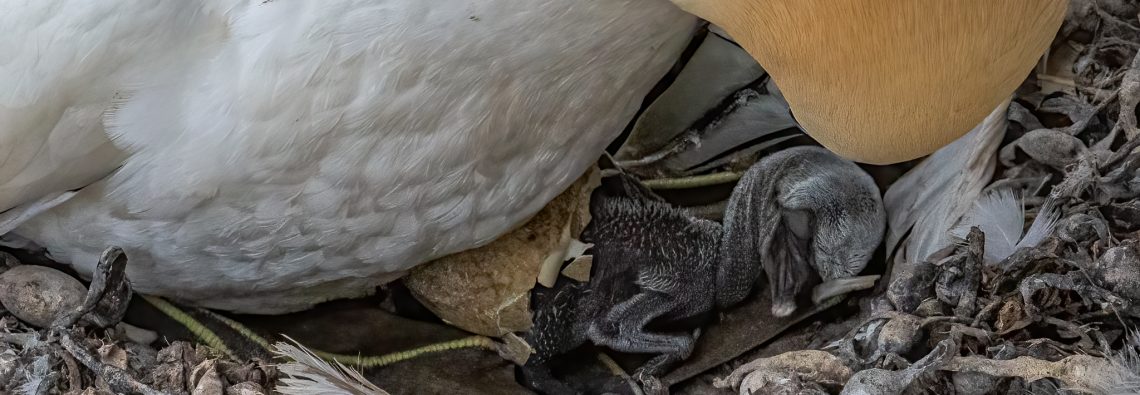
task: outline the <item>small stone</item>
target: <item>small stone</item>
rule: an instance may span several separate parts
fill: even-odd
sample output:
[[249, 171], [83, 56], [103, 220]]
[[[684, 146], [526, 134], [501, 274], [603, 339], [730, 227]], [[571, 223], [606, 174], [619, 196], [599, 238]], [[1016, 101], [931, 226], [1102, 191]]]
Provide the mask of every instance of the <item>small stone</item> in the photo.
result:
[[914, 315], [921, 317], [926, 317], [941, 316], [947, 314], [947, 310], [944, 306], [941, 301], [936, 298], [928, 298], [918, 305], [918, 306], [914, 311]]
[[886, 322], [880, 331], [877, 338], [877, 351], [881, 353], [892, 353], [898, 355], [903, 355], [909, 352], [912, 348], [916, 341], [920, 340], [921, 332], [921, 320], [914, 316], [907, 314], [899, 314]]
[[84, 301], [87, 291], [83, 284], [74, 278], [57, 270], [45, 266], [21, 265], [0, 274], [0, 304], [19, 319], [33, 326], [43, 328], [48, 327], [61, 313], [77, 309]]
[[1133, 300], [1140, 299], [1140, 243], [1128, 239], [1120, 245], [1107, 250], [1097, 261], [1088, 273], [1095, 282], [1102, 287]]

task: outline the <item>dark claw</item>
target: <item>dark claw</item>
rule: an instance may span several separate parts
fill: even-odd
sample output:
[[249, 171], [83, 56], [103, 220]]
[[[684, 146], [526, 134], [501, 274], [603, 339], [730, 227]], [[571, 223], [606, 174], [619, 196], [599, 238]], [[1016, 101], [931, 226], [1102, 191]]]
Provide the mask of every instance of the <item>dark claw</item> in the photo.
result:
[[[103, 251], [97, 271], [104, 275], [99, 285], [97, 303], [94, 308], [85, 318], [93, 324], [102, 327], [108, 327], [119, 323], [125, 315], [132, 296], [132, 288], [125, 271], [128, 260], [124, 251], [116, 246]], [[89, 294], [97, 289], [94, 285], [96, 280], [93, 280]]]

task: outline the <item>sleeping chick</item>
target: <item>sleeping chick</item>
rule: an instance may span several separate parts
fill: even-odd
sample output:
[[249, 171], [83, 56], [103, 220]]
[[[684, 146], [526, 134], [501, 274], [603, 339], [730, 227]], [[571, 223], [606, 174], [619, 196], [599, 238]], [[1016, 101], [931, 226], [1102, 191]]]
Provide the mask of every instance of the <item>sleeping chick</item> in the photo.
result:
[[727, 207], [717, 281], [717, 302], [723, 308], [740, 302], [752, 291], [762, 268], [768, 280], [773, 300], [772, 313], [778, 317], [788, 316], [796, 310], [796, 301], [812, 278], [812, 269], [825, 282], [816, 289], [813, 298], [815, 302], [867, 285], [863, 278], [852, 281], [852, 277], [864, 269], [885, 232], [886, 216], [878, 188], [871, 177], [852, 162], [842, 159], [821, 147], [801, 146], [787, 149], [764, 158], [747, 171], [736, 187]]
[[786, 316], [795, 310], [795, 301], [812, 280], [813, 269], [824, 281], [822, 294], [831, 295], [865, 287], [866, 282], [844, 282], [861, 271], [881, 239], [885, 225], [885, 216], [876, 186], [858, 167], [819, 147], [796, 147], [775, 154], [757, 163], [746, 173], [730, 199], [725, 225], [695, 217], [662, 201], [630, 176], [622, 174], [606, 178], [590, 199], [592, 220], [581, 237], [593, 245], [593, 274], [589, 283], [565, 285], [535, 309], [535, 325], [526, 339], [536, 351], [523, 369], [528, 385], [547, 393], [574, 393], [568, 387], [552, 379], [544, 365], [553, 357], [588, 342], [622, 352], [657, 354], [634, 374], [649, 394], [664, 391], [656, 378], [690, 354], [696, 341], [693, 333], [710, 319], [718, 306], [727, 308], [743, 300], [759, 280], [762, 267], [773, 289], [775, 315]]
[[[571, 350], [588, 341], [620, 352], [658, 354], [634, 374], [649, 394], [663, 391], [656, 377], [666, 372], [673, 364], [686, 358], [693, 349], [695, 337], [690, 330], [698, 328], [710, 318], [715, 306], [714, 282], [721, 229], [718, 223], [692, 217], [662, 201], [629, 176], [620, 174], [606, 179], [591, 197], [591, 222], [582, 235], [582, 240], [593, 243], [593, 271], [589, 285], [569, 284], [558, 287], [549, 299], [535, 310], [535, 326], [525, 339], [536, 350], [523, 369], [528, 386], [548, 394], [575, 393], [569, 387], [552, 379], [544, 365], [552, 357]], [[657, 332], [646, 329], [650, 324], [677, 330], [673, 332]]]

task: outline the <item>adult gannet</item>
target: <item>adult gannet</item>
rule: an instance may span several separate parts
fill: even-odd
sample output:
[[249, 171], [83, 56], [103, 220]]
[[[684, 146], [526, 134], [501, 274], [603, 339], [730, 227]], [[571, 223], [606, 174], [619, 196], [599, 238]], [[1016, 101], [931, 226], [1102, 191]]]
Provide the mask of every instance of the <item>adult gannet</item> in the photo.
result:
[[807, 132], [833, 151], [860, 162], [887, 163], [921, 157], [966, 132], [1012, 92], [1046, 47], [1061, 22], [1067, 0], [965, 0], [950, 2], [907, 2], [795, 0], [542, 0], [531, 1], [297, 0], [57, 0], [0, 2], [0, 170], [0, 233], [46, 247], [53, 257], [89, 274], [105, 247], [120, 246], [132, 257], [129, 273], [137, 290], [210, 307], [264, 313], [297, 310], [326, 299], [364, 294], [421, 262], [488, 243], [535, 213], [584, 171], [629, 120], [650, 88], [672, 66], [700, 16], [724, 28], [770, 72]]

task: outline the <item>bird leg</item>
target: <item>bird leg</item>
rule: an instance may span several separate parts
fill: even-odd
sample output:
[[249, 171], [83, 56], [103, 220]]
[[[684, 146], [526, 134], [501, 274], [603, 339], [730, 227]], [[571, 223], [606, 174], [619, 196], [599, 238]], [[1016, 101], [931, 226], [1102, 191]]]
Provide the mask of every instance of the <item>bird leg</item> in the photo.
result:
[[677, 301], [665, 294], [651, 291], [638, 294], [614, 307], [608, 314], [590, 325], [587, 336], [594, 342], [621, 352], [662, 354], [667, 353], [677, 354], [683, 359], [692, 351], [693, 338], [686, 335], [670, 335], [645, 332], [645, 326], [655, 319], [673, 310], [678, 305]]
[[588, 336], [595, 344], [602, 345], [621, 352], [662, 354], [652, 359], [639, 369], [633, 376], [644, 386], [647, 393], [661, 393], [664, 389], [657, 378], [674, 364], [686, 358], [691, 354], [695, 340], [691, 335], [671, 335], [645, 332], [645, 326], [657, 318], [669, 313], [678, 307], [678, 301], [663, 293], [648, 291], [636, 295], [617, 305], [606, 315], [589, 326]]

